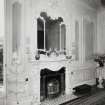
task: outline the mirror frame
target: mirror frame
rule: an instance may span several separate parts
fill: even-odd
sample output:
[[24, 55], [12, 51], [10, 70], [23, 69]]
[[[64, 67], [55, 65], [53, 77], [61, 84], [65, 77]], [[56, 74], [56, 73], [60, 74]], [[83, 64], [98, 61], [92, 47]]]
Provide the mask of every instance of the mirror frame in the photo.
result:
[[[38, 19], [41, 19], [43, 21], [43, 25], [44, 25], [44, 48], [43, 49], [38, 49], [38, 45], [37, 45], [37, 50], [43, 50], [43, 51], [48, 51], [46, 50], [46, 41], [45, 40], [46, 40], [46, 22], [45, 19], [42, 16], [40, 16], [36, 18], [37, 19], [37, 22], [38, 22]], [[62, 25], [65, 25], [65, 29], [66, 29], [66, 25], [64, 21], [61, 22], [59, 26], [60, 28], [59, 28], [59, 45], [58, 46], [59, 46], [59, 50], [58, 51], [63, 51], [66, 50], [66, 41], [63, 42], [65, 43], [64, 45], [65, 45], [65, 48], [64, 49], [62, 49], [62, 44], [61, 44], [62, 42], [61, 42], [61, 31], [63, 30], [61, 29]], [[66, 34], [65, 34], [65, 39], [64, 40], [66, 40]], [[37, 29], [38, 29], [38, 23], [37, 23]], [[57, 18], [52, 18], [54, 20], [54, 19], [57, 19]], [[37, 44], [38, 44], [38, 40], [37, 40]], [[38, 32], [37, 32], [37, 35], [38, 35]], [[60, 17], [58, 16], [58, 18]], [[56, 48], [54, 48], [55, 50]], [[42, 13], [42, 12], [39, 12]], [[65, 33], [67, 33], [65, 32]], [[46, 12], [45, 13], [46, 13]], [[50, 49], [49, 49], [50, 50]]]

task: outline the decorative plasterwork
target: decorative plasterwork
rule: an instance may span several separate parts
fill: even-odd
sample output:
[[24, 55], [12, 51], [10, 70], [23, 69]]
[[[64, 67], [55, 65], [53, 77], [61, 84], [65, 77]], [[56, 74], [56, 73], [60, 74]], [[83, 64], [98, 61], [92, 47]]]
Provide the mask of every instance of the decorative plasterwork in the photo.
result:
[[58, 5], [59, 7], [60, 1], [61, 0], [48, 0], [48, 5], [52, 7], [51, 8], [55, 9]]
[[46, 62], [40, 62], [39, 66], [40, 64], [40, 70], [46, 68], [47, 68], [53, 71], [57, 71], [61, 69], [62, 67], [66, 67], [66, 65], [68, 61], [63, 60], [61, 61], [52, 61], [48, 62], [50, 61]]
[[83, 0], [81, 1], [86, 3], [93, 8], [95, 8], [95, 9], [101, 6], [101, 2], [100, 1], [102, 0]]
[[68, 13], [65, 12], [67, 12], [65, 7], [64, 4], [65, 3], [64, 0], [45, 0], [43, 3], [42, 1], [37, 4], [39, 5], [36, 11], [37, 12], [36, 16], [38, 16], [35, 18], [39, 17], [41, 12], [46, 12], [46, 13], [50, 15], [48, 16], [51, 16], [53, 18], [62, 17], [64, 20], [64, 22], [68, 19], [64, 19], [64, 18], [68, 17]]

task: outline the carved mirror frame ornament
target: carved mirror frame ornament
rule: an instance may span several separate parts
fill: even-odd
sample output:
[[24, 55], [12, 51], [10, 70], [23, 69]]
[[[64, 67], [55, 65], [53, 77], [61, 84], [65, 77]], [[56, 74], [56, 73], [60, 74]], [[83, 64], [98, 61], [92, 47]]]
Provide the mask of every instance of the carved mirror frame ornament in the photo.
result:
[[[40, 53], [38, 52], [42, 52], [40, 51], [44, 52], [44, 54], [48, 56], [52, 54], [57, 57], [57, 56], [62, 55], [67, 56], [66, 43], [65, 41], [65, 48], [63, 49], [61, 49], [61, 26], [64, 25], [65, 25], [66, 28], [66, 24], [64, 18], [65, 17], [60, 16], [62, 15], [58, 16], [56, 16], [52, 15], [48, 17], [51, 18], [53, 20], [58, 20], [62, 22], [58, 25], [60, 25], [60, 31], [59, 29], [60, 35], [60, 40], [59, 44], [60, 48], [59, 46], [60, 50], [55, 49], [57, 48], [53, 49], [46, 50], [45, 43], [45, 20], [43, 16], [41, 15], [45, 15], [41, 13], [44, 13], [49, 14], [48, 13], [44, 11], [44, 12], [43, 11], [39, 13], [41, 14], [37, 15], [36, 20], [36, 22], [39, 18], [43, 21], [44, 25], [44, 49], [40, 49], [36, 48], [35, 54], [35, 58], [37, 56], [38, 58], [38, 54], [40, 57]], [[67, 36], [66, 33], [68, 32], [65, 32], [65, 36], [66, 34], [65, 39], [66, 40], [67, 39], [66, 36]], [[71, 59], [71, 56], [70, 56], [68, 57], [67, 58], [67, 59]], [[36, 60], [40, 60], [38, 59], [36, 58]], [[37, 21], [36, 24], [37, 25]], [[37, 28], [38, 28], [39, 27], [37, 27]], [[36, 36], [37, 36], [37, 35], [36, 34]]]

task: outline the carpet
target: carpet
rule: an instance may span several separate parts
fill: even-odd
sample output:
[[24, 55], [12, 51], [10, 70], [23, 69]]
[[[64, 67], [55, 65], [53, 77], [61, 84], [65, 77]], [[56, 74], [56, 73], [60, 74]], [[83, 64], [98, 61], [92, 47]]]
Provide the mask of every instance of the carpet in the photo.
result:
[[94, 94], [88, 95], [74, 100], [72, 100], [68, 102], [61, 104], [62, 105], [105, 105], [105, 89], [104, 91], [98, 92], [97, 92]]

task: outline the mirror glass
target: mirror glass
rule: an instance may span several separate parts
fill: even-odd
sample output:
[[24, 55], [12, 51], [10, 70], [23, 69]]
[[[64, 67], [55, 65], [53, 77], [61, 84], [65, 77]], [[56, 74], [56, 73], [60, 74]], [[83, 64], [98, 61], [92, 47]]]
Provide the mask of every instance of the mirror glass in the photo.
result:
[[42, 21], [39, 17], [37, 20], [37, 28], [38, 26], [37, 31], [37, 48], [40, 49], [44, 49], [44, 24], [43, 19]]
[[49, 16], [48, 16], [46, 12], [41, 12], [40, 16], [37, 20], [37, 48], [40, 49], [48, 50], [51, 49], [61, 50], [65, 50], [66, 46], [65, 48], [66, 44], [65, 43], [66, 41], [66, 27], [63, 21], [63, 18], [62, 17], [58, 17], [55, 19], [54, 19]]

